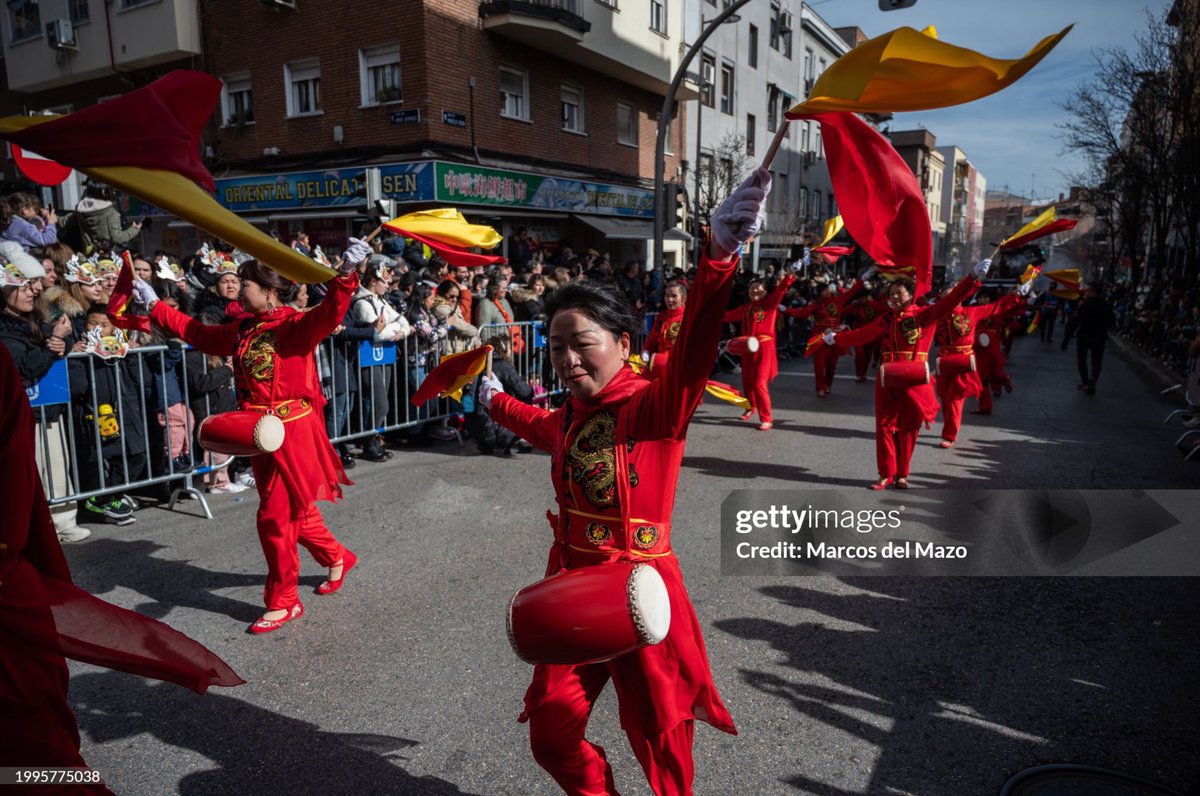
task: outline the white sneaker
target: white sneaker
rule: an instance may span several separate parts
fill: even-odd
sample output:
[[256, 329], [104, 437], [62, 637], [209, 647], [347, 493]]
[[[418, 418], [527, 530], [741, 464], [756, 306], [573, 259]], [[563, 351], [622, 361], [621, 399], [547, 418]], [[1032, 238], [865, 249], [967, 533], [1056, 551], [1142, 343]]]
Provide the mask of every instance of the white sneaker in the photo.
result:
[[251, 470], [247, 470], [237, 474], [232, 481], [244, 487], [250, 488], [256, 486], [256, 482]]
[[76, 527], [69, 529], [57, 532], [60, 543], [68, 543], [77, 542], [87, 538], [91, 535], [91, 531], [83, 527]]
[[247, 487], [235, 482], [231, 482], [223, 485], [208, 487], [206, 491], [209, 493], [228, 493], [232, 494], [246, 491]]

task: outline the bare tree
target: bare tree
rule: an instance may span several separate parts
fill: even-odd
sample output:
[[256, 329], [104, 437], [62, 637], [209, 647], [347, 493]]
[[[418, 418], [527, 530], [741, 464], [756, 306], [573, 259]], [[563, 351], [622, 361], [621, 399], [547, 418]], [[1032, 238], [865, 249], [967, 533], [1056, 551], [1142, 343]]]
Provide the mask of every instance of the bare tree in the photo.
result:
[[[1181, 39], [1195, 36], [1195, 29], [1185, 32], [1167, 21], [1167, 14], [1156, 16], [1147, 13], [1148, 28], [1136, 38], [1133, 50], [1115, 49], [1096, 51], [1096, 75], [1062, 104], [1072, 117], [1060, 126], [1066, 145], [1084, 155], [1092, 178], [1087, 185], [1110, 225], [1115, 225], [1110, 255], [1115, 261], [1124, 253], [1134, 262], [1133, 282], [1142, 279], [1138, 255], [1144, 250], [1150, 254], [1149, 266], [1160, 276], [1166, 264], [1172, 226], [1189, 199], [1184, 183], [1195, 176], [1179, 174], [1182, 159], [1196, 159], [1195, 152], [1182, 152], [1187, 137], [1195, 135], [1195, 125], [1184, 122], [1194, 118], [1196, 102], [1194, 45], [1189, 55], [1191, 68], [1181, 69]], [[1194, 225], [1190, 232], [1194, 247]]]
[[[708, 225], [712, 214], [723, 200], [733, 192], [749, 173], [751, 165], [746, 152], [745, 137], [730, 132], [724, 136], [711, 153], [703, 153], [697, 167], [691, 174], [690, 196], [699, 198], [694, 214], [697, 224]], [[698, 195], [696, 189], [697, 181], [699, 185]]]

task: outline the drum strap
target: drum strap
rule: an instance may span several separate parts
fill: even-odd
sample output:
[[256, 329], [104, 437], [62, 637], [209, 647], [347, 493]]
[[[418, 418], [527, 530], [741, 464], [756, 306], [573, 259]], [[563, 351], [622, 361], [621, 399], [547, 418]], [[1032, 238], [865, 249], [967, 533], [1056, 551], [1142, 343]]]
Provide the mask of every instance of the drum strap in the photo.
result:
[[620, 560], [633, 561], [631, 528], [630, 521], [632, 506], [629, 481], [627, 412], [618, 410], [614, 456], [616, 469], [615, 478], [621, 516], [621, 525], [626, 545]]

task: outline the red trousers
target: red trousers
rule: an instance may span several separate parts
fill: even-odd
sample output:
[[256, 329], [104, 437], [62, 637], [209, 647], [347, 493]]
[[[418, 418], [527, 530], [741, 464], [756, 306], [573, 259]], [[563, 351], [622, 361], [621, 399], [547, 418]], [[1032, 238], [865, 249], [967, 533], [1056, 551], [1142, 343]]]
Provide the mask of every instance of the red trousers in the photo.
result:
[[876, 342], [863, 345], [855, 346], [855, 360], [856, 378], [861, 381], [867, 378], [869, 368], [879, 351], [880, 345]]
[[[611, 676], [607, 666], [601, 663], [574, 667], [572, 676], [560, 682], [553, 692], [547, 695], [529, 716], [531, 746], [534, 758], [555, 780], [565, 793], [575, 796], [617, 796], [611, 768], [601, 747], [586, 740], [584, 736], [593, 705]], [[648, 737], [636, 729], [624, 727], [632, 749], [642, 767], [652, 791], [659, 796], [691, 795], [694, 772], [692, 753], [694, 721], [686, 720], [656, 737]]]
[[836, 370], [837, 363], [839, 356], [839, 350], [836, 346], [822, 345], [815, 348], [813, 352], [814, 371], [817, 392], [831, 390]]
[[877, 422], [876, 436], [877, 462], [880, 478], [907, 478], [920, 429], [887, 429]]
[[[258, 534], [268, 568], [268, 575], [264, 590], [264, 601], [268, 611], [288, 609], [299, 601], [297, 587], [300, 565], [297, 545], [303, 545], [321, 566], [329, 567], [341, 560], [346, 549], [326, 527], [316, 505], [309, 504], [300, 516], [294, 518], [287, 489], [277, 470], [271, 467], [269, 475], [264, 468], [256, 468], [256, 478], [260, 499], [257, 521]], [[268, 475], [265, 481], [259, 473]]]

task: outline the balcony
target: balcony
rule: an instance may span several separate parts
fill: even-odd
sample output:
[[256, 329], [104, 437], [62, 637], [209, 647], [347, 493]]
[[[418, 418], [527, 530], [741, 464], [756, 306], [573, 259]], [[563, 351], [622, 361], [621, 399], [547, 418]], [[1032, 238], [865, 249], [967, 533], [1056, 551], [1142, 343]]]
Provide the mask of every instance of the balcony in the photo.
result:
[[591, 29], [591, 23], [583, 18], [582, 0], [488, 0], [479, 5], [479, 13], [485, 29], [522, 43], [566, 57]]

